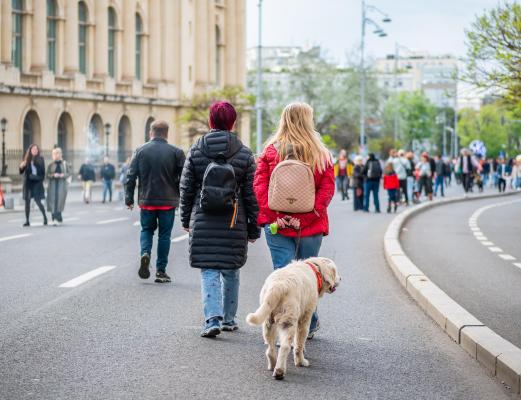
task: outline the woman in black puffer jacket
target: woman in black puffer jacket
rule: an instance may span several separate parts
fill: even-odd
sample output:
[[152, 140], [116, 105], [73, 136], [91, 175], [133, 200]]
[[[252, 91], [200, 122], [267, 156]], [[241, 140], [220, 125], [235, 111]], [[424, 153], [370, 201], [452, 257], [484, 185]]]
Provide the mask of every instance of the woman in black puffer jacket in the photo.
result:
[[[232, 105], [226, 102], [219, 102], [211, 105], [209, 121], [211, 131], [198, 140], [189, 151], [181, 177], [181, 218], [183, 228], [190, 232], [190, 263], [192, 267], [201, 269], [202, 296], [205, 319], [204, 327], [201, 336], [206, 337], [215, 337], [223, 330], [232, 331], [238, 328], [235, 318], [238, 304], [239, 270], [246, 262], [248, 241], [252, 242], [260, 237], [260, 230], [256, 223], [258, 207], [253, 190], [253, 181], [255, 170], [255, 161], [250, 149], [244, 145], [236, 135], [230, 132], [235, 124], [236, 112]], [[201, 208], [201, 189], [206, 169], [216, 159], [223, 158], [233, 167], [237, 188], [236, 212], [208, 213]]]

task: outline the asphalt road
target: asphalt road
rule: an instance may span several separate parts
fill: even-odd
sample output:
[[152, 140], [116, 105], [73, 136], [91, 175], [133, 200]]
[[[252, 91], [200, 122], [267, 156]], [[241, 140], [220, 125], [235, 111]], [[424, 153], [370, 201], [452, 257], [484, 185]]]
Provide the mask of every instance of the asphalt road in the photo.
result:
[[[137, 268], [139, 227], [134, 225], [139, 212], [130, 212], [115, 204], [67, 205], [64, 226], [21, 228], [22, 213], [0, 214], [0, 399], [291, 399], [515, 399], [474, 360], [455, 344], [421, 310], [399, 285], [383, 258], [382, 238], [391, 217], [386, 214], [354, 214], [351, 202], [343, 203], [335, 200], [331, 207], [331, 235], [324, 240], [322, 255], [336, 259], [344, 281], [335, 294], [326, 296], [318, 306], [323, 330], [307, 345], [307, 355], [312, 367], [297, 369], [291, 363], [285, 381], [274, 381], [266, 368], [261, 330], [245, 325], [244, 316], [257, 308], [259, 291], [265, 278], [271, 271], [270, 257], [264, 238], [251, 246], [248, 263], [242, 270], [239, 316], [241, 329], [234, 333], [224, 333], [214, 341], [198, 337], [202, 321], [199, 272], [189, 267], [187, 260], [187, 244], [176, 220], [173, 237], [180, 240], [172, 245], [169, 270], [175, 281], [168, 286], [138, 279]], [[63, 283], [102, 266], [116, 267], [76, 287], [60, 287]], [[2, 240], [22, 233], [31, 236]]]
[[457, 302], [501, 336], [521, 348], [521, 194], [505, 198], [473, 201], [443, 206], [429, 210], [411, 219], [404, 228], [408, 230], [402, 233], [402, 241], [407, 254], [423, 271], [435, 283]]

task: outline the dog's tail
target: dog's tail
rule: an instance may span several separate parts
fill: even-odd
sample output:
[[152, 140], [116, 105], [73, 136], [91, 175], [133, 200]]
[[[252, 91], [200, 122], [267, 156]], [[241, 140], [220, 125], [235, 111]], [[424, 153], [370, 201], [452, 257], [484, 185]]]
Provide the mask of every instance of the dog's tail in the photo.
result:
[[272, 287], [267, 291], [259, 308], [253, 313], [248, 314], [246, 318], [247, 323], [253, 326], [257, 326], [262, 324], [263, 322], [267, 320], [271, 313], [277, 306], [282, 298], [283, 292], [281, 288], [276, 287]]

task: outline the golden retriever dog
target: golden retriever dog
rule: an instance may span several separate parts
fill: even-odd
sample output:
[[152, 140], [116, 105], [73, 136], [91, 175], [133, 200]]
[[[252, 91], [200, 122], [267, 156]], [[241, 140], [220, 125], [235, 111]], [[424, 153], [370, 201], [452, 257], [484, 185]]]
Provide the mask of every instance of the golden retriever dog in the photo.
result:
[[[326, 293], [333, 293], [341, 280], [334, 262], [328, 258], [314, 257], [306, 260], [295, 261], [283, 268], [276, 270], [269, 275], [262, 288], [260, 295], [260, 307], [253, 313], [248, 314], [246, 320], [250, 325], [257, 326], [263, 324], [263, 334], [264, 340], [268, 347], [266, 353], [269, 371], [273, 371], [274, 379], [283, 379], [285, 375], [288, 355], [292, 344], [294, 349], [294, 362], [297, 367], [309, 367], [309, 362], [304, 357], [304, 348], [313, 312], [316, 310], [318, 299]], [[277, 357], [276, 350], [276, 339], [280, 334], [280, 348]]]

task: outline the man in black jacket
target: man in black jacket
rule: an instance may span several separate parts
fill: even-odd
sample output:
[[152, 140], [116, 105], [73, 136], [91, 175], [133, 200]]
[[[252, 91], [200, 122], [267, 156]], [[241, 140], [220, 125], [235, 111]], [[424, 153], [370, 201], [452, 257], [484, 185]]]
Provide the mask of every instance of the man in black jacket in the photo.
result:
[[171, 145], [167, 141], [169, 127], [165, 121], [157, 121], [152, 124], [150, 132], [151, 140], [136, 150], [130, 164], [125, 183], [125, 203], [130, 210], [134, 205], [134, 193], [137, 179], [139, 180], [138, 195], [138, 204], [141, 210], [141, 235], [140, 239], [141, 247], [141, 255], [139, 275], [142, 279], [148, 279], [150, 275], [149, 268], [154, 231], [158, 228], [157, 269], [155, 282], [160, 283], [171, 282], [170, 278], [166, 273], [171, 240], [171, 232], [174, 224], [175, 208], [179, 206], [179, 185], [185, 159], [185, 155], [182, 150]]
[[115, 177], [115, 168], [113, 164], [111, 164], [108, 157], [104, 157], [103, 164], [101, 167], [100, 173], [102, 180], [103, 184], [103, 188], [102, 203], [106, 203], [106, 196], [108, 191], [109, 197], [109, 202], [112, 202], [112, 182]]

